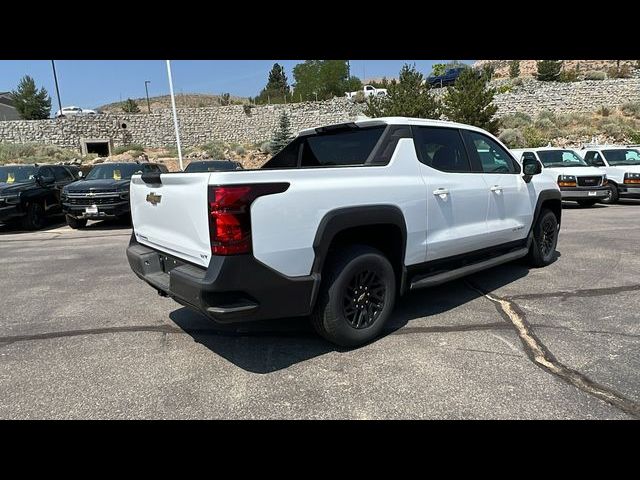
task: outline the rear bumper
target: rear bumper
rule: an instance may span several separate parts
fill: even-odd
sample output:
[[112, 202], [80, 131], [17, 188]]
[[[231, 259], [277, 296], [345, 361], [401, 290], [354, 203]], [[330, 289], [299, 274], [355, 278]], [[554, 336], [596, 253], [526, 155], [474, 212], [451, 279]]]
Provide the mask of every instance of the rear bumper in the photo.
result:
[[606, 198], [608, 194], [608, 190], [607, 187], [598, 186], [600, 187], [560, 187], [562, 200], [575, 200], [592, 199], [597, 200]]
[[620, 186], [619, 187], [619, 192], [621, 195], [628, 196], [640, 196], [640, 186], [636, 187], [630, 187], [622, 185]]
[[133, 234], [127, 250], [127, 258], [132, 269], [136, 275], [164, 295], [171, 297], [179, 303], [202, 313], [212, 319], [221, 323], [232, 323], [284, 317], [305, 316], [310, 315], [319, 281], [319, 276], [287, 277], [273, 270], [256, 260], [252, 255], [212, 256], [208, 268], [193, 265], [137, 242]]
[[63, 203], [63, 213], [76, 218], [97, 219], [112, 218], [127, 215], [130, 211], [130, 205], [129, 201], [125, 201], [117, 203], [102, 205], [97, 205], [98, 210], [98, 214], [89, 214], [85, 213], [86, 205], [72, 205], [68, 203]]

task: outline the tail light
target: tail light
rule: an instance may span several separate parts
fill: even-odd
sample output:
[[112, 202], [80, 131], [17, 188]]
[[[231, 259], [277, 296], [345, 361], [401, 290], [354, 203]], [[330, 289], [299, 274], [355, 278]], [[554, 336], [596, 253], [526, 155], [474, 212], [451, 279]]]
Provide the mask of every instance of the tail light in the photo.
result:
[[255, 199], [261, 196], [285, 192], [289, 188], [289, 183], [269, 183], [264, 184], [217, 186], [209, 186], [209, 218], [211, 247], [213, 255], [231, 255], [251, 253], [252, 249], [251, 236], [251, 229], [250, 206]]

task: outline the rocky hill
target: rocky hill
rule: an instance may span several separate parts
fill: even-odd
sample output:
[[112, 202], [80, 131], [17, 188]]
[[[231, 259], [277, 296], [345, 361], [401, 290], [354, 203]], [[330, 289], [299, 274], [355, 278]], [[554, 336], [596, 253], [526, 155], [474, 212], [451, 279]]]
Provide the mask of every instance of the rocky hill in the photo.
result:
[[[194, 108], [218, 106], [225, 104], [221, 95], [200, 94], [196, 93], [190, 93], [188, 94], [178, 94], [175, 96], [177, 108]], [[171, 107], [171, 99], [170, 95], [149, 97], [151, 111], [154, 112]], [[98, 111], [105, 113], [122, 113], [122, 102], [109, 103], [98, 108]], [[248, 103], [248, 98], [235, 96], [229, 96], [229, 102], [233, 104], [243, 104]], [[141, 112], [147, 112], [147, 105], [146, 98], [136, 98], [135, 101]]]
[[[611, 68], [616, 68], [616, 60], [564, 60], [564, 68], [567, 70], [572, 70], [578, 67], [580, 72], [595, 71], [602, 71], [606, 72]], [[496, 66], [495, 77], [498, 78], [509, 77], [509, 64], [510, 60], [479, 60], [474, 63], [474, 67], [481, 67], [490, 63]], [[536, 60], [520, 60], [520, 76], [527, 77], [535, 76], [537, 71]], [[640, 68], [640, 60], [620, 60], [620, 66], [628, 66], [633, 70]]]

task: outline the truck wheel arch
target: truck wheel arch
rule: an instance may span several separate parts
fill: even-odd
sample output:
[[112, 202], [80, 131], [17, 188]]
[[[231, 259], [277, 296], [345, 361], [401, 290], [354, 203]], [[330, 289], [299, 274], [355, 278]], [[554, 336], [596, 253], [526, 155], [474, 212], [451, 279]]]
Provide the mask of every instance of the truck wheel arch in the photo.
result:
[[550, 210], [556, 215], [559, 226], [561, 222], [562, 200], [560, 191], [548, 189], [550, 190], [544, 190], [539, 193], [529, 234], [533, 231], [534, 226], [538, 220], [543, 207]]
[[[381, 242], [391, 242], [392, 250], [382, 248], [383, 253], [391, 256], [390, 260], [397, 271], [399, 280], [403, 277], [407, 232], [406, 224], [403, 213], [397, 206], [389, 205], [369, 205], [367, 206], [349, 207], [332, 210], [325, 214], [320, 223], [313, 242], [314, 256], [314, 262], [312, 268], [312, 274], [321, 274], [330, 251], [335, 242], [352, 236], [358, 240], [353, 243], [362, 243], [379, 248]], [[380, 230], [385, 230], [390, 233], [386, 236], [367, 237], [367, 235]]]

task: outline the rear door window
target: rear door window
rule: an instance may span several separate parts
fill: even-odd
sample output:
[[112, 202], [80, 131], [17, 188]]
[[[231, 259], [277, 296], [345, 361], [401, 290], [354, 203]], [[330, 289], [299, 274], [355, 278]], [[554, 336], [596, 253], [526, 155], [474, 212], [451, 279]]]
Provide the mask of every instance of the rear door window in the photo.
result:
[[468, 173], [472, 171], [471, 167], [459, 130], [450, 128], [428, 127], [413, 127], [414, 137], [414, 143], [419, 160], [426, 165], [435, 169], [446, 172]]

